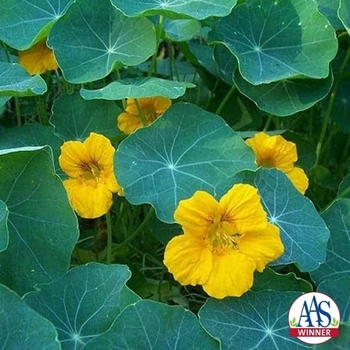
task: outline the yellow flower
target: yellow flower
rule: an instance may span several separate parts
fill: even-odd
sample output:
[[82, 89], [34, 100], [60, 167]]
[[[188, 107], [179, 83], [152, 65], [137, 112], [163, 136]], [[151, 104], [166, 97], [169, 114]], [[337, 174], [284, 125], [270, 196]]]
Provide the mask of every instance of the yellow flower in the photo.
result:
[[250, 185], [240, 184], [234, 186], [218, 201], [205, 191], [197, 191], [191, 198], [180, 201], [179, 205], [174, 214], [175, 220], [182, 225], [184, 234], [173, 238], [168, 244], [165, 250], [164, 263], [177, 281], [183, 285], [202, 285], [207, 294], [213, 297], [221, 299], [227, 296], [240, 296], [252, 286], [254, 270], [263, 271], [266, 265], [280, 256], [284, 250], [279, 234], [279, 228], [269, 223], [256, 189]]
[[20, 51], [18, 54], [18, 58], [19, 64], [23, 66], [29, 74], [33, 75], [45, 73], [46, 71], [55, 70], [59, 67], [58, 66], [52, 50], [46, 46], [46, 37], [25, 51]]
[[64, 181], [64, 185], [67, 191], [70, 202], [74, 210], [83, 218], [94, 218], [99, 217], [106, 213], [110, 208], [112, 204], [112, 193], [117, 193], [122, 195], [122, 190], [117, 182], [114, 174], [113, 161], [115, 150], [108, 139], [102, 135], [92, 133], [84, 142], [74, 141], [65, 142], [61, 147], [61, 154], [59, 158], [59, 163], [63, 171], [68, 175], [70, 179]]
[[286, 141], [281, 135], [271, 136], [263, 132], [261, 132], [256, 134], [253, 138], [247, 139], [246, 142], [253, 150], [256, 157], [256, 162], [258, 166], [270, 168], [276, 168], [284, 172], [299, 191], [304, 194], [308, 186], [308, 179], [303, 169], [302, 169], [293, 165], [298, 160], [296, 145], [292, 142]]
[[130, 134], [142, 126], [146, 126], [152, 123], [171, 106], [172, 102], [169, 98], [161, 97], [154, 97], [150, 98], [127, 99], [125, 112], [121, 113], [118, 117], [117, 121], [119, 129], [125, 133]]

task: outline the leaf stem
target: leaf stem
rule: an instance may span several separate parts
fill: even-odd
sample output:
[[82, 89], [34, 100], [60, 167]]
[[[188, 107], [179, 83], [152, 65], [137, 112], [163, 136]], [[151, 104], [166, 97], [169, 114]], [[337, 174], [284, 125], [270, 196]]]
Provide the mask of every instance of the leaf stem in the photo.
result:
[[223, 99], [215, 112], [215, 114], [220, 115], [220, 114], [225, 106], [226, 104], [229, 100], [236, 89], [235, 85], [232, 85], [230, 89], [226, 95]]
[[314, 166], [318, 165], [320, 161], [321, 149], [322, 151], [323, 144], [331, 114], [334, 104], [337, 92], [340, 84], [341, 78], [342, 75], [345, 69], [347, 63], [350, 57], [350, 48], [349, 48], [343, 61], [336, 78], [335, 79], [334, 85], [331, 94], [329, 102], [327, 108], [326, 113], [324, 117], [322, 126], [319, 138], [316, 149], [316, 161]]
[[138, 115], [140, 119], [142, 126], [146, 126], [147, 125], [147, 121], [144, 114], [142, 109], [137, 98], [134, 99], [138, 112]]
[[107, 256], [106, 260], [107, 264], [111, 264], [112, 262], [112, 251], [113, 245], [112, 228], [110, 211], [109, 211], [104, 215], [106, 216], [107, 234]]
[[18, 97], [14, 97], [15, 106], [15, 110], [17, 122], [17, 126], [21, 127], [20, 126], [22, 125], [21, 121], [21, 117], [20, 106]]
[[157, 75], [157, 61], [158, 50], [162, 33], [163, 27], [164, 17], [161, 15], [159, 15], [158, 22], [155, 29], [156, 29], [156, 51], [153, 55], [151, 60], [150, 67], [148, 72], [148, 76]]
[[124, 241], [117, 245], [117, 250], [128, 244], [128, 243], [136, 238], [140, 233], [149, 220], [150, 220], [154, 213], [154, 209], [155, 208], [151, 207], [147, 214], [142, 222], [132, 234], [127, 237]]

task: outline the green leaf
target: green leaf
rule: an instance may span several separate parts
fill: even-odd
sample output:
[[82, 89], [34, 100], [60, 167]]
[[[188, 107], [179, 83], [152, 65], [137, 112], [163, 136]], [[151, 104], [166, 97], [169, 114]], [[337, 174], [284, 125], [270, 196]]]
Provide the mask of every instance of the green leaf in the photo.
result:
[[61, 170], [58, 162], [58, 158], [60, 154], [60, 147], [62, 144], [62, 140], [55, 136], [53, 132], [54, 130], [52, 126], [45, 126], [37, 124], [27, 124], [19, 128], [11, 128], [6, 130], [6, 132], [1, 135], [0, 142], [0, 150], [22, 147], [31, 146], [43, 146], [48, 145], [52, 148], [54, 164], [56, 173], [61, 174]]
[[326, 79], [286, 79], [282, 81], [274, 82], [269, 84], [253, 85], [244, 79], [240, 74], [236, 74], [234, 80], [235, 84], [240, 92], [255, 102], [261, 110], [281, 117], [288, 116], [307, 109], [311, 107], [324, 98], [329, 92], [333, 83], [333, 76], [331, 73]]
[[327, 258], [324, 264], [323, 264], [315, 271], [311, 272], [312, 279], [317, 283], [318, 283], [326, 279], [332, 279], [332, 280], [347, 276], [350, 270], [350, 199], [340, 199], [336, 201], [322, 213], [322, 215], [331, 233], [327, 249]]
[[174, 19], [176, 20], [166, 18], [163, 23], [163, 29], [165, 32], [166, 37], [172, 41], [176, 41], [178, 42], [190, 40], [199, 33], [201, 26], [200, 22], [196, 20], [192, 19]]
[[116, 67], [121, 65], [134, 66], [143, 62], [156, 51], [155, 29], [153, 25], [147, 18], [127, 18], [112, 6], [109, 0], [100, 0], [92, 6], [89, 1], [77, 0], [70, 7], [66, 14], [56, 23], [51, 32], [48, 44], [54, 49], [56, 58], [66, 80], [73, 83], [80, 83], [94, 81], [106, 76]]
[[185, 1], [181, 0], [149, 0], [145, 1], [133, 0], [111, 0], [112, 4], [126, 15], [132, 17], [141, 15], [146, 16], [157, 14], [166, 15], [183, 15], [192, 17], [199, 20], [212, 16], [220, 17], [228, 15], [236, 4], [238, 0], [189, 0]]
[[292, 291], [309, 292], [313, 291], [312, 285], [308, 282], [302, 279], [297, 277], [294, 273], [291, 272], [287, 274], [280, 274], [276, 272], [269, 268], [266, 268], [263, 273], [255, 272], [254, 278], [254, 282], [253, 286], [251, 290], [255, 292], [267, 290], [272, 290], [284, 292], [287, 291]]
[[318, 8], [321, 13], [329, 20], [334, 29], [339, 30], [343, 29], [343, 25], [339, 19], [337, 12], [339, 6], [340, 0], [317, 0], [318, 4]]
[[230, 85], [232, 85], [233, 84], [234, 74], [237, 68], [238, 64], [238, 63], [236, 58], [226, 46], [222, 45], [217, 45], [214, 49], [214, 60], [215, 60], [220, 78]]
[[115, 81], [104, 87], [96, 90], [81, 89], [80, 92], [82, 97], [87, 100], [95, 99], [118, 100], [128, 98], [132, 98], [155, 97], [160, 96], [167, 97], [171, 99], [175, 99], [185, 94], [186, 88], [191, 88], [196, 86], [192, 83], [175, 81], [152, 77], [145, 77], [143, 78], [132, 78]]
[[200, 65], [202, 66], [209, 72], [214, 76], [218, 76], [218, 71], [216, 63], [214, 60], [213, 53], [213, 48], [207, 45], [194, 42], [190, 42], [189, 44], [189, 48], [191, 52], [195, 57]]
[[226, 298], [222, 300], [208, 299], [199, 312], [199, 317], [201, 325], [214, 337], [220, 340], [222, 350], [243, 349], [283, 349], [287, 350], [304, 349], [311, 349], [308, 345], [297, 341], [289, 336], [288, 311], [293, 301], [303, 293], [295, 292], [287, 292], [265, 291], [256, 293], [249, 292], [239, 298]]
[[308, 198], [301, 195], [284, 173], [276, 169], [267, 169], [261, 168], [256, 172], [255, 185], [259, 191], [263, 204], [268, 215], [268, 220], [279, 227], [281, 236], [285, 250], [284, 254], [278, 259], [271, 264], [276, 265], [287, 264], [296, 262], [301, 271], [311, 271], [317, 269], [321, 263], [325, 262], [326, 256], [327, 242], [329, 238], [329, 231], [325, 223], [316, 210], [313, 204]]
[[343, 198], [347, 198], [350, 199], [350, 174], [349, 174], [345, 177], [344, 177], [339, 186], [337, 197]]
[[8, 225], [8, 218], [9, 212], [7, 207], [5, 203], [1, 200], [0, 201], [0, 252], [7, 249], [8, 245], [9, 238]]
[[292, 0], [247, 0], [244, 4], [233, 9], [230, 15], [222, 19], [214, 24], [208, 38], [209, 43], [221, 43], [227, 46], [238, 59], [241, 74], [245, 80], [255, 85], [272, 82], [301, 75], [313, 78], [326, 78], [329, 74], [329, 63], [335, 57], [337, 50], [337, 42], [334, 29], [330, 26], [328, 21], [317, 11], [317, 5], [316, 1]]
[[61, 181], [54, 173], [52, 155], [49, 147], [27, 147], [0, 151], [0, 176], [1, 180], [0, 199], [6, 203], [9, 211], [8, 223], [10, 240], [7, 250], [0, 253], [0, 281], [21, 295], [33, 289], [36, 284], [49, 282], [64, 273], [68, 269], [72, 250], [78, 238], [77, 220], [69, 204], [66, 193]]
[[2, 40], [12, 47], [19, 50], [25, 50], [41, 38], [47, 36], [49, 31], [52, 26], [66, 11], [72, 2], [72, 0], [38, 0], [34, 1], [12, 0], [8, 0], [0, 2], [0, 40]]
[[15, 293], [6, 287], [0, 284], [0, 298], [1, 302], [0, 323], [0, 343], [3, 349], [42, 349], [59, 350], [61, 346], [57, 340], [57, 334], [55, 329], [51, 323], [26, 305], [22, 299]]
[[117, 316], [126, 306], [139, 300], [138, 296], [125, 286], [126, 281], [130, 278], [131, 274], [127, 267], [122, 265], [105, 265], [96, 263], [92, 263], [74, 268], [58, 279], [48, 284], [40, 286], [40, 291], [29, 293], [24, 297], [25, 302], [32, 308], [52, 322], [55, 326], [58, 333], [58, 337], [61, 342], [62, 349], [75, 349], [80, 348], [90, 340], [107, 331]]
[[156, 208], [158, 219], [170, 223], [174, 222], [173, 214], [180, 200], [191, 196], [197, 190], [204, 190], [214, 195], [217, 184], [242, 170], [256, 168], [253, 152], [244, 142], [220, 117], [205, 111], [194, 105], [186, 103], [177, 103], [167, 110], [162, 117], [157, 119], [153, 125], [138, 130], [127, 138], [119, 145], [115, 156], [116, 176], [128, 201], [134, 204], [150, 203]]
[[304, 138], [302, 134], [298, 134], [290, 131], [285, 131], [282, 135], [285, 139], [292, 142], [296, 144], [297, 148], [298, 159], [296, 165], [306, 170], [311, 169], [314, 165], [316, 161], [316, 148], [314, 144]]
[[113, 137], [121, 133], [120, 132], [117, 127], [117, 116], [120, 114], [121, 110], [114, 102], [108, 101], [86, 101], [77, 93], [70, 95], [60, 95], [58, 99], [54, 101], [53, 108], [53, 114], [49, 122], [55, 127], [55, 134], [63, 140], [77, 140], [81, 141], [88, 137], [91, 131], [102, 134], [108, 137]]
[[339, 4], [338, 14], [339, 18], [343, 24], [347, 31], [350, 36], [350, 5], [349, 1], [345, 0], [340, 0], [340, 6]]
[[317, 345], [316, 349], [319, 350], [332, 350], [336, 349], [341, 350], [348, 350], [350, 347], [350, 323], [348, 322], [346, 323], [342, 323], [339, 328], [339, 335], [338, 337], [334, 337], [329, 340], [326, 342], [319, 345]]
[[[334, 123], [343, 131], [350, 133], [350, 97], [349, 99], [350, 91], [350, 78], [343, 78], [340, 82], [334, 102], [331, 114], [331, 118]], [[325, 105], [329, 103], [329, 99], [326, 99], [324, 102]]]
[[136, 303], [125, 308], [117, 318], [108, 332], [101, 336], [89, 342], [84, 349], [88, 350], [111, 349], [151, 349], [174, 350], [179, 349], [194, 350], [200, 348], [208, 350], [215, 349], [219, 349], [219, 343], [212, 338], [203, 330], [194, 314], [182, 307], [178, 306], [171, 306], [160, 303], [147, 300], [141, 300]]
[[350, 293], [349, 295], [350, 278], [348, 272], [346, 275], [344, 273], [343, 277], [335, 279], [328, 279], [320, 283], [317, 288], [317, 291], [324, 293], [330, 296], [336, 303], [340, 311], [341, 319], [344, 321], [348, 320], [350, 313]]
[[174, 237], [182, 233], [182, 229], [180, 225], [175, 223], [171, 224], [168, 224], [161, 221], [154, 215], [148, 224], [148, 227], [151, 232], [156, 239], [165, 245]]
[[0, 62], [0, 96], [20, 96], [18, 97], [27, 96], [42, 95], [47, 91], [47, 87], [45, 81], [38, 75], [32, 76], [27, 73], [23, 67], [16, 63], [12, 63]]

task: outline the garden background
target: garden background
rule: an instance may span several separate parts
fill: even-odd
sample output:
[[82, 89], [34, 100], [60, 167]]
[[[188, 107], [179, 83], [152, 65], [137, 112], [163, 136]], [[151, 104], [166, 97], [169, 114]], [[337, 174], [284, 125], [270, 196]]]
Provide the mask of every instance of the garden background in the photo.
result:
[[[337, 303], [341, 313], [340, 336], [315, 347], [321, 349], [350, 349], [349, 299], [350, 275], [350, 123], [349, 119], [350, 97], [350, 2], [346, 0], [146, 0], [52, 0], [0, 0], [0, 344], [5, 349], [307, 349], [314, 347], [289, 336], [288, 309], [301, 293], [317, 291], [329, 294]], [[235, 184], [256, 188], [269, 224], [277, 227], [284, 249], [262, 272], [254, 272], [254, 285], [240, 296], [210, 297], [199, 283], [181, 285], [163, 262], [166, 246], [186, 227], [173, 218], [180, 202], [192, 198], [196, 191], [203, 191], [219, 202]], [[64, 166], [64, 145], [86, 145], [92, 134], [108, 142], [101, 152], [112, 146], [112, 171], [105, 175], [99, 166], [79, 175], [77, 179], [91, 180], [88, 176], [116, 178], [118, 185], [100, 187], [104, 194], [103, 215], [83, 214], [84, 205], [94, 199], [94, 192], [68, 198], [66, 181], [75, 177]], [[305, 194], [298, 190], [283, 169], [270, 165], [259, 164], [252, 149], [245, 141], [261, 131], [271, 136], [278, 135], [295, 144], [298, 155], [295, 167], [303, 170], [309, 179]], [[123, 113], [132, 114], [138, 127], [123, 133], [119, 118]], [[145, 98], [171, 102], [159, 112], [154, 105], [142, 105]], [[27, 52], [39, 43], [39, 55], [29, 56], [29, 67], [24, 58]], [[50, 66], [53, 52], [57, 67]]]

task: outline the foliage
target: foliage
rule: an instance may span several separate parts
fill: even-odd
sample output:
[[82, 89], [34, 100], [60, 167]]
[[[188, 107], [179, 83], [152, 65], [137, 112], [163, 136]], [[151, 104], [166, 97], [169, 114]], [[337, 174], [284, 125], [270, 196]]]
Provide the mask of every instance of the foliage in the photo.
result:
[[[346, 0], [156, 0], [143, 1], [109, 0], [40, 0], [34, 1], [9, 0], [0, 3], [0, 339], [6, 348], [55, 349], [237, 349], [305, 349], [311, 346], [289, 337], [288, 308], [301, 293], [313, 290], [328, 294], [337, 302], [341, 314], [340, 337], [320, 346], [347, 348], [349, 331], [350, 197], [350, 36], [350, 2]], [[208, 296], [200, 286], [181, 286], [163, 265], [165, 247], [172, 238], [183, 232], [173, 216], [180, 201], [192, 197], [197, 190], [205, 191], [218, 201], [234, 184], [247, 183], [257, 189], [269, 223], [278, 226], [285, 253], [260, 273], [255, 271], [253, 288], [242, 296], [217, 300]], [[108, 214], [93, 219], [79, 217], [73, 210], [64, 186], [67, 177], [59, 166], [60, 148], [66, 141], [85, 141], [92, 132], [109, 139], [115, 150], [113, 172], [125, 196], [114, 195]], [[244, 141], [260, 132], [282, 136], [296, 145], [298, 156], [296, 166], [303, 169], [309, 178], [309, 187], [303, 196], [281, 170], [257, 167], [254, 151]], [[127, 135], [117, 128], [117, 117], [126, 110], [126, 99], [134, 99], [142, 125], [142, 111], [136, 99], [160, 97], [172, 98], [172, 105], [151, 124]], [[31, 75], [18, 63], [19, 53], [44, 40], [58, 63], [59, 69]]]

